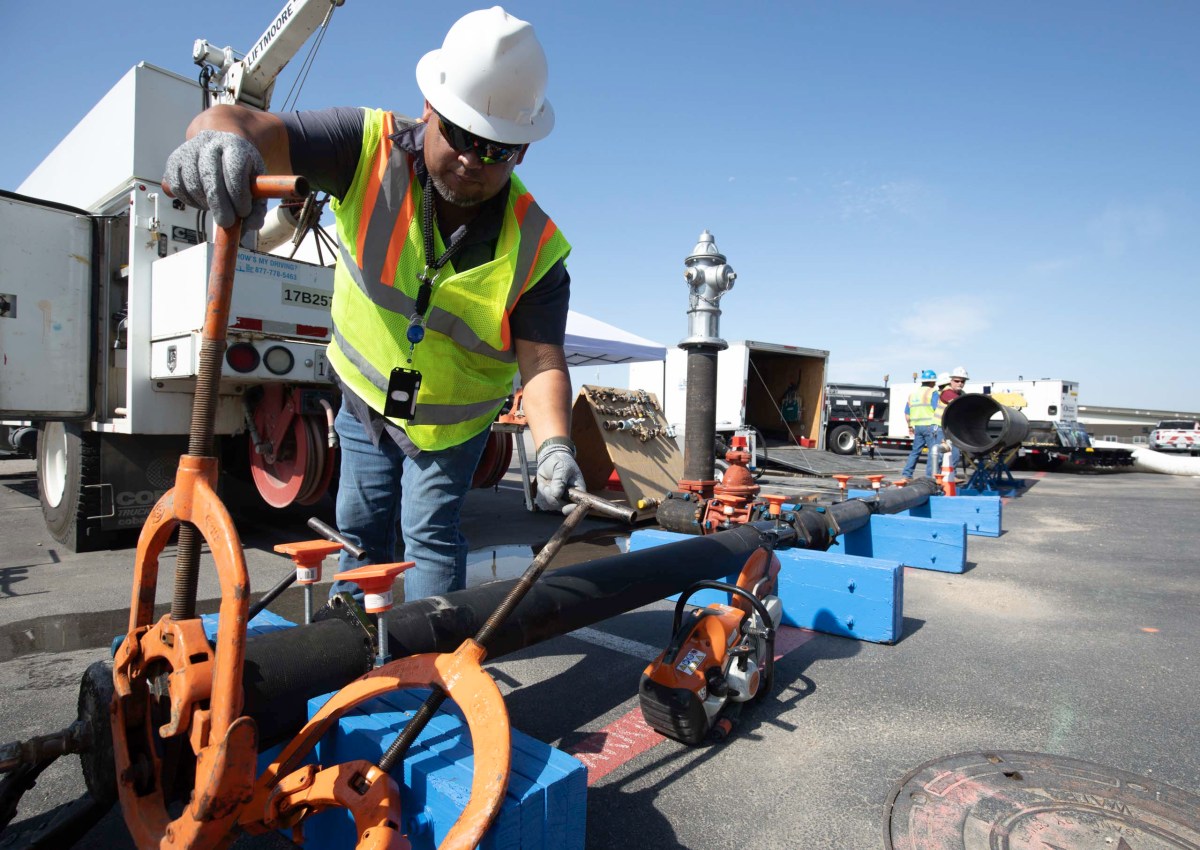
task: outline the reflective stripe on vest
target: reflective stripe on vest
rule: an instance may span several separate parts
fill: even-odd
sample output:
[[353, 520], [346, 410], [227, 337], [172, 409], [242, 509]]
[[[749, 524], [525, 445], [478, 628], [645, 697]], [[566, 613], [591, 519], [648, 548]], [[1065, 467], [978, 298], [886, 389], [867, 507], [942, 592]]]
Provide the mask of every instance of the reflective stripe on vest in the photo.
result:
[[932, 405], [933, 388], [927, 387], [922, 387], [910, 394], [908, 403], [909, 407], [909, 422], [912, 427], [927, 426], [937, 424], [934, 409]]
[[[470, 419], [489, 412], [508, 399], [507, 393], [502, 396], [468, 405], [452, 405], [424, 404], [418, 403], [414, 420], [423, 424], [438, 425], [450, 425], [464, 420], [464, 416]], [[343, 354], [381, 394], [386, 394], [388, 380], [371, 364], [357, 352], [335, 327], [333, 331], [334, 338]]]
[[[398, 423], [419, 449], [435, 450], [463, 443], [488, 425], [511, 390], [517, 362], [508, 319], [522, 294], [539, 281], [546, 271], [570, 252], [568, 243], [514, 174], [493, 260], [460, 273], [449, 264], [437, 275], [424, 341], [414, 350], [412, 367], [423, 373], [414, 419]], [[424, 189], [413, 179], [413, 164], [400, 146], [388, 138], [395, 128], [390, 114], [367, 111], [364, 123], [363, 163], [350, 189], [337, 205], [340, 258], [335, 276], [334, 330], [329, 349], [330, 363], [346, 385], [378, 412], [383, 409], [389, 372], [407, 361], [409, 347], [404, 337], [415, 306], [416, 278], [425, 264], [419, 212]], [[441, 235], [435, 233], [435, 251], [443, 250]]]

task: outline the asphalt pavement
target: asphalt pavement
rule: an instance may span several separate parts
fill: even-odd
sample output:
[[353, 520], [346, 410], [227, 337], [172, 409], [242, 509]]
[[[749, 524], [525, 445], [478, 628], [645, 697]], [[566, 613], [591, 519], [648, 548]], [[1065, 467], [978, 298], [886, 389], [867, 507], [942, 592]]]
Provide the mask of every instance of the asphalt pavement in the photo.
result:
[[[969, 537], [968, 570], [960, 575], [905, 569], [903, 635], [895, 645], [877, 645], [824, 635], [811, 636], [778, 662], [775, 695], [745, 713], [735, 735], [723, 744], [690, 748], [662, 738], [616, 759], [588, 791], [586, 847], [596, 850], [629, 847], [883, 848], [885, 804], [892, 787], [917, 765], [940, 756], [979, 750], [1017, 750], [1062, 755], [1118, 768], [1196, 793], [1200, 790], [1200, 615], [1200, 561], [1194, 544], [1200, 513], [1200, 479], [1138, 473], [1023, 475], [1030, 486], [1005, 504], [1000, 538]], [[30, 462], [0, 462], [0, 743], [56, 730], [73, 720], [79, 677], [89, 662], [108, 657], [108, 644], [127, 622], [133, 562], [131, 549], [79, 555], [63, 551], [43, 529]], [[489, 663], [505, 694], [514, 727], [566, 750], [609, 737], [637, 710], [637, 685], [648, 654], [668, 641], [672, 605], [660, 602]], [[535, 548], [557, 528], [557, 517], [526, 512], [512, 474], [495, 490], [473, 491], [463, 523], [475, 553], [471, 582], [520, 574]], [[312, 537], [299, 515], [280, 523], [261, 515], [238, 519], [255, 591], [271, 586], [289, 565], [270, 550], [275, 543]], [[10, 834], [32, 826], [83, 791], [77, 760], [68, 756], [51, 767], [25, 799]], [[563, 564], [614, 554], [625, 532], [608, 522], [587, 520], [581, 537], [561, 553]], [[132, 847], [124, 825], [114, 810], [79, 843], [79, 847]], [[290, 589], [273, 610], [299, 619], [301, 596]], [[800, 492], [807, 482], [767, 477], [764, 491]], [[164, 558], [158, 599], [170, 600], [170, 552]], [[278, 837], [239, 840], [238, 847], [289, 846]], [[202, 571], [200, 599], [215, 598], [215, 582]]]

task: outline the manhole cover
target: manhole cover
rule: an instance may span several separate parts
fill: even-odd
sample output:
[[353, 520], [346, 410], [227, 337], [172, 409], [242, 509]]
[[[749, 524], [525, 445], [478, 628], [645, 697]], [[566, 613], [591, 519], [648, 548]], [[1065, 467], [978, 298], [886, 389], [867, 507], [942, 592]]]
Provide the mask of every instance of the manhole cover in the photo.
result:
[[898, 784], [888, 801], [885, 840], [887, 850], [1157, 850], [1200, 849], [1200, 796], [1120, 770], [1073, 759], [1036, 753], [995, 751], [959, 754], [928, 762], [913, 771]]

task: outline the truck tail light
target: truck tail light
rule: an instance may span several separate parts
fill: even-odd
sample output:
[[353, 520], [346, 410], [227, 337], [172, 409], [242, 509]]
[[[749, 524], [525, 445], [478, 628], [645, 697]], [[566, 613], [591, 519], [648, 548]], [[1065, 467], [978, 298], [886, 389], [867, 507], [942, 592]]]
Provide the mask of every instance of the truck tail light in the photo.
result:
[[230, 368], [239, 373], [248, 373], [253, 371], [258, 367], [260, 360], [260, 355], [251, 343], [236, 343], [227, 350], [225, 359]]
[[290, 350], [282, 346], [274, 346], [266, 350], [263, 356], [263, 363], [272, 374], [279, 375], [284, 375], [291, 371], [294, 365], [294, 357]]

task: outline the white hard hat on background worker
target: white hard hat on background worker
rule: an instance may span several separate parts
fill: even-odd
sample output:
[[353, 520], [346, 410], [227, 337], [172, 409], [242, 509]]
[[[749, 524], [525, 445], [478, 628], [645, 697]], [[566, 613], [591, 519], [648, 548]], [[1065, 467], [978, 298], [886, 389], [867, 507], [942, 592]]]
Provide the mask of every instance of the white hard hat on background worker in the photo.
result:
[[938, 373], [936, 380], [936, 385], [939, 389], [949, 385], [951, 382], [951, 377], [949, 373], [945, 372]]
[[955, 369], [950, 373], [950, 377], [955, 378], [961, 378], [965, 380], [969, 379], [969, 376], [965, 367], [955, 367]]
[[441, 48], [428, 53], [417, 63], [416, 76], [419, 88], [434, 110], [447, 120], [469, 132], [496, 142], [526, 144], [545, 138], [554, 127], [554, 112], [545, 95], [549, 71], [545, 54], [530, 24], [495, 7], [472, 12], [459, 19], [448, 32]]

